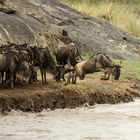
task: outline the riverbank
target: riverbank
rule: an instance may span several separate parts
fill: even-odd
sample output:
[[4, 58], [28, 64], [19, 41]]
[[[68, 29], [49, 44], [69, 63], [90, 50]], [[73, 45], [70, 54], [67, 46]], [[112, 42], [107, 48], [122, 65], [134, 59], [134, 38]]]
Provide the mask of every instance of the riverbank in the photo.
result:
[[35, 112], [39, 112], [44, 109], [69, 108], [73, 108], [85, 105], [94, 105], [95, 103], [102, 104], [106, 103], [110, 104], [114, 104], [122, 102], [128, 102], [132, 101], [136, 97], [140, 97], [140, 82], [137, 80], [132, 79], [116, 81], [111, 80], [107, 81], [103, 81], [98, 79], [99, 78], [92, 78], [91, 76], [87, 76], [86, 80], [82, 81], [78, 81], [77, 85], [72, 85], [64, 86], [63, 83], [54, 83], [54, 81], [49, 80], [49, 85], [42, 85], [41, 81], [32, 85], [24, 85], [24, 86], [20, 88], [16, 88], [12, 90], [10, 89], [0, 89], [0, 113], [4, 113], [8, 112], [12, 110], [20, 110], [24, 112], [34, 111]]

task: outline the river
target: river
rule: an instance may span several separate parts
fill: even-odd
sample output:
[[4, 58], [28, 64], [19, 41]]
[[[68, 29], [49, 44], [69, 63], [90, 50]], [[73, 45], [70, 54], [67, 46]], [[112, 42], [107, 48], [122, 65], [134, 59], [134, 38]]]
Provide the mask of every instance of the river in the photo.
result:
[[0, 116], [0, 140], [140, 140], [140, 100], [135, 100], [137, 101], [133, 102], [122, 104], [124, 103], [113, 105], [106, 104], [98, 105], [98, 104], [92, 107], [85, 107], [73, 109], [57, 109], [53, 111], [45, 110], [40, 113], [26, 113], [15, 111], [10, 112], [8, 116]]

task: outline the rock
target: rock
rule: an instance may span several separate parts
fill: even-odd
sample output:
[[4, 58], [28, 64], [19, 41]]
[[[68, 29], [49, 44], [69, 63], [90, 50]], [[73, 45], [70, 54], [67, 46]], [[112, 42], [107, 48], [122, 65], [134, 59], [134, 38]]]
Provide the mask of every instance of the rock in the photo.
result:
[[7, 5], [12, 8], [19, 12], [19, 14], [13, 15], [7, 15], [3, 13], [0, 13], [0, 21], [1, 25], [0, 28], [2, 39], [0, 38], [4, 43], [6, 39], [7, 40], [21, 42], [24, 40], [30, 40], [30, 42], [35, 42], [36, 38], [36, 34], [45, 30], [51, 31], [55, 39], [49, 38], [46, 42], [51, 46], [56, 47], [61, 41], [63, 30], [67, 32], [70, 39], [76, 43], [81, 53], [82, 52], [92, 52], [93, 54], [98, 53], [106, 53], [114, 58], [133, 60], [140, 60], [140, 39], [133, 37], [125, 32], [122, 31], [118, 28], [112, 25], [106, 21], [92, 17], [87, 16], [75, 10], [56, 1], [52, 0], [29, 0], [31, 1], [25, 0], [7, 0]]

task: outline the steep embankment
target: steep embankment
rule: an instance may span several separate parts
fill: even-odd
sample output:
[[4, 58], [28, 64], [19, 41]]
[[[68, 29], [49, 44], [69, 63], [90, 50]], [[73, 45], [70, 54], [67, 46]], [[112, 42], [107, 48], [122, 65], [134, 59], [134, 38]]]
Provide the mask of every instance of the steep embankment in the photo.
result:
[[[115, 58], [121, 58], [133, 60], [140, 60], [140, 39], [137, 38], [137, 39], [120, 30], [120, 29], [114, 26], [103, 20], [102, 20], [84, 15], [69, 7], [59, 3], [59, 2], [52, 0], [29, 0], [31, 1], [25, 0], [7, 0], [7, 5], [12, 8], [17, 10], [19, 14], [15, 15], [9, 15], [9, 17], [14, 18], [18, 16], [18, 22], [20, 19], [20, 21], [28, 26], [28, 28], [31, 28], [30, 32], [35, 34], [33, 35], [36, 36], [36, 31], [38, 32], [46, 30], [50, 30], [51, 31], [57, 36], [61, 38], [62, 34], [61, 34], [63, 29], [67, 31], [71, 39], [76, 42], [80, 51], [82, 52], [89, 51], [95, 53], [104, 52]], [[38, 23], [41, 28], [41, 30], [37, 30], [38, 25]], [[3, 25], [5, 30], [7, 31], [9, 27], [6, 27], [2, 24]], [[59, 42], [55, 43], [50, 44], [55, 45]], [[28, 33], [25, 30], [24, 34]], [[29, 39], [25, 38], [27, 41], [31, 39]], [[24, 28], [25, 27], [21, 27], [20, 29]], [[50, 39], [48, 39], [49, 43]], [[1, 19], [0, 22], [2, 23]], [[8, 32], [10, 35], [9, 31]]]
[[115, 81], [101, 81], [97, 79], [87, 78], [86, 81], [82, 82], [78, 81], [78, 85], [68, 85], [66, 88], [63, 84], [59, 83], [54, 84], [54, 82], [53, 81], [49, 81], [50, 85], [42, 85], [41, 83], [37, 83], [32, 85], [26, 85], [26, 89], [25, 90], [25, 86], [20, 88], [16, 88], [13, 90], [1, 89], [0, 92], [0, 113], [4, 113], [13, 109], [16, 110], [29, 111], [33, 111], [38, 112], [43, 110], [44, 109], [48, 108], [52, 109], [59, 108], [72, 108], [84, 105], [84, 104], [89, 105], [93, 105], [96, 103], [100, 104], [107, 103], [113, 104], [122, 102], [126, 102], [133, 101], [134, 96], [135, 97], [140, 97], [140, 83], [137, 81], [131, 81], [125, 80], [117, 82]]

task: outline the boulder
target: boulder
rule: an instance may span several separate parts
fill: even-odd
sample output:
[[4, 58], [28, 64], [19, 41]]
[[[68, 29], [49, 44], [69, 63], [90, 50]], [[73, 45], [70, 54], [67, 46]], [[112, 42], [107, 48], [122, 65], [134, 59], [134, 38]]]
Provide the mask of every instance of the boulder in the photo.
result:
[[[71, 41], [75, 42], [81, 52], [92, 52], [93, 54], [100, 53], [105, 53], [114, 58], [124, 59], [131, 60], [140, 60], [140, 39], [132, 36], [107, 22], [107, 21], [85, 15], [73, 9], [54, 0], [7, 0], [6, 3], [7, 6], [17, 11], [15, 14], [9, 14], [0, 12], [0, 34], [1, 32], [0, 40], [4, 42], [7, 40], [13, 42], [15, 41], [19, 43], [26, 40], [31, 43], [35, 42], [39, 32], [44, 32], [45, 30], [46, 43], [54, 49], [58, 44], [63, 42], [68, 43]], [[63, 37], [66, 35], [68, 37]], [[65, 39], [66, 38], [66, 42]]]

